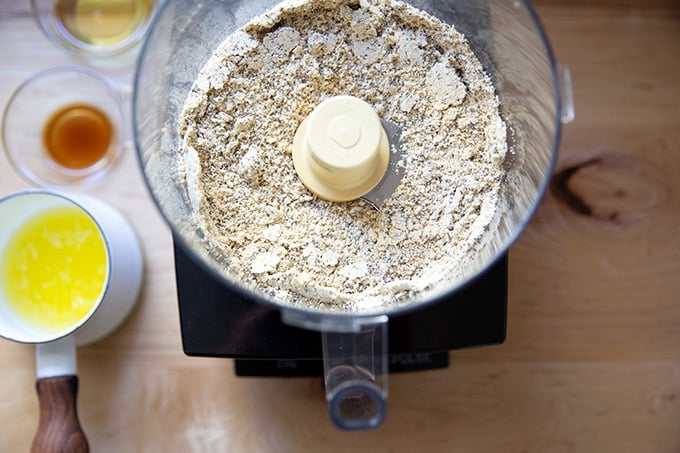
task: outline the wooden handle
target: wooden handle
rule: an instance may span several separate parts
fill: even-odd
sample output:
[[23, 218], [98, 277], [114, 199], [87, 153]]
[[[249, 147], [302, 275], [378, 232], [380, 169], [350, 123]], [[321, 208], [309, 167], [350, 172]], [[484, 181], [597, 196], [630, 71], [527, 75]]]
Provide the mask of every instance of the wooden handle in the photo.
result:
[[38, 430], [32, 444], [31, 453], [89, 453], [89, 446], [85, 435], [80, 425], [77, 414], [76, 401], [78, 386], [78, 376], [59, 376], [39, 379], [36, 384], [37, 392], [39, 401], [40, 415]]

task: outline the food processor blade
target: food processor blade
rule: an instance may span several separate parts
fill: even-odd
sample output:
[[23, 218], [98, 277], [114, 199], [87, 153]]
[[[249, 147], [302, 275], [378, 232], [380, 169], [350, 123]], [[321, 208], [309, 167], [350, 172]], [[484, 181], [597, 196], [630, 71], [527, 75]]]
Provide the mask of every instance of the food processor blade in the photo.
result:
[[405, 171], [406, 157], [401, 142], [402, 131], [400, 127], [394, 123], [381, 118], [381, 123], [388, 138], [390, 149], [390, 155], [388, 167], [384, 176], [377, 186], [360, 198], [374, 207], [375, 209], [380, 210], [383, 204], [395, 191], [403, 178]]

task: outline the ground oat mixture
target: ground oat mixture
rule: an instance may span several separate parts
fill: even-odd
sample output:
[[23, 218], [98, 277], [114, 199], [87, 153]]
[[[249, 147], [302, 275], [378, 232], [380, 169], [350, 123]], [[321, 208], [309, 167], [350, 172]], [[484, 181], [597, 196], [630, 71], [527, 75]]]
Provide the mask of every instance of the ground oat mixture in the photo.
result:
[[[183, 141], [180, 168], [201, 224], [210, 239], [211, 253], [222, 257], [232, 275], [283, 302], [311, 307], [362, 311], [404, 302], [459, 276], [499, 220], [499, 190], [507, 148], [505, 131], [493, 85], [461, 34], [427, 14], [395, 0], [300, 0], [285, 2], [226, 39], [201, 72], [185, 104], [179, 133]], [[378, 211], [362, 200], [338, 204], [318, 199], [305, 188], [293, 168], [292, 143], [296, 128], [321, 100], [341, 94], [353, 95], [370, 103], [381, 117], [400, 126], [406, 161], [402, 163], [405, 173], [400, 186]]]

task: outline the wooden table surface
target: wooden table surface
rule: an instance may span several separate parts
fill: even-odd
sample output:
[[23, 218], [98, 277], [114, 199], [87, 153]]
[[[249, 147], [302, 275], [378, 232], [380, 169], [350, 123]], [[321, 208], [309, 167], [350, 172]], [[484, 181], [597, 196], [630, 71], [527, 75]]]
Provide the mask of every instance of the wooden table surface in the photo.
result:
[[[547, 194], [529, 227], [511, 249], [508, 336], [504, 345], [453, 352], [450, 369], [392, 376], [388, 418], [380, 430], [352, 433], [335, 431], [327, 417], [319, 379], [235, 378], [232, 360], [185, 357], [181, 348], [170, 233], [147, 193], [133, 153], [128, 151], [121, 165], [95, 194], [125, 212], [142, 238], [146, 264], [145, 286], [138, 306], [120, 330], [99, 343], [79, 349], [79, 415], [94, 452], [213, 451], [264, 452], [368, 451], [373, 452], [680, 452], [680, 227], [680, 6], [676, 0], [577, 2], [545, 0], [536, 3], [559, 61], [571, 67], [578, 118], [564, 129], [557, 171], [564, 178]], [[33, 347], [0, 340], [0, 452], [27, 452], [38, 422]], [[44, 39], [30, 15], [28, 1], [0, 0], [0, 107], [21, 81], [40, 69], [76, 60]], [[0, 196], [29, 186], [10, 168], [4, 154], [0, 154]], [[126, 75], [116, 74], [118, 82], [126, 84]]]

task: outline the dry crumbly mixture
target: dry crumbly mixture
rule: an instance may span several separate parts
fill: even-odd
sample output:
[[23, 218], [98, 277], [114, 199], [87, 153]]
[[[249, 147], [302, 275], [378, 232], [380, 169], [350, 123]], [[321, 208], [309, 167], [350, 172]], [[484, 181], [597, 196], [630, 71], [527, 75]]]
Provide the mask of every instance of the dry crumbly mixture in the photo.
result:
[[[180, 165], [197, 218], [210, 241], [211, 252], [223, 262], [234, 277], [282, 302], [314, 308], [369, 311], [409, 301], [463, 277], [465, 266], [496, 226], [499, 216], [499, 193], [507, 147], [505, 127], [492, 83], [461, 33], [421, 11], [395, 0], [301, 0], [284, 2], [226, 39], [204, 67], [185, 103], [180, 129], [182, 141]], [[381, 117], [401, 126], [405, 156], [403, 181], [379, 212], [362, 200], [343, 203], [325, 202], [312, 195], [299, 180], [292, 163], [292, 140], [297, 127], [319, 102], [329, 97], [343, 94], [353, 95], [370, 103]]]

